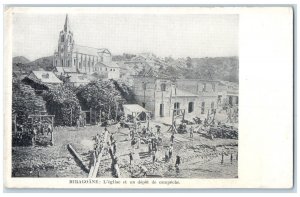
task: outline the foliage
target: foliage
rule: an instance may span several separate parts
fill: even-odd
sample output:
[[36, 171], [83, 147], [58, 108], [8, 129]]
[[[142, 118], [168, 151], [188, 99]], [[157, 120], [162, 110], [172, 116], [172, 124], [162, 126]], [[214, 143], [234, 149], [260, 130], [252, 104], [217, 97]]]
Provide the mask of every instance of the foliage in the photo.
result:
[[45, 109], [45, 103], [42, 98], [42, 97], [36, 95], [34, 89], [27, 85], [26, 85], [19, 81], [15, 81], [17, 82], [13, 82], [12, 95], [12, 107], [13, 113], [17, 115], [17, 124], [23, 124], [27, 122], [27, 119], [28, 115], [33, 114], [37, 111], [44, 111]]
[[112, 80], [103, 80], [99, 79], [99, 80], [94, 81], [84, 86], [78, 88], [77, 92], [77, 96], [80, 102], [81, 106], [85, 109], [89, 109], [91, 108], [97, 110], [103, 110], [101, 111], [107, 114], [107, 113], [111, 112], [111, 115], [114, 117], [116, 107], [116, 103], [117, 104], [125, 103], [126, 101], [121, 94], [121, 93], [116, 87]]
[[120, 79], [116, 80], [112, 80], [116, 88], [120, 93], [122, 97], [123, 98], [125, 99], [127, 103], [136, 103], [136, 100], [132, 89], [127, 85], [126, 84], [125, 82]]
[[42, 94], [44, 99], [46, 102], [46, 106], [48, 113], [48, 114], [55, 115], [55, 125], [66, 125], [70, 126], [75, 125], [77, 120], [79, 119], [80, 111], [80, 107], [79, 102], [76, 96], [71, 87], [65, 85], [63, 86], [55, 87], [43, 92]]

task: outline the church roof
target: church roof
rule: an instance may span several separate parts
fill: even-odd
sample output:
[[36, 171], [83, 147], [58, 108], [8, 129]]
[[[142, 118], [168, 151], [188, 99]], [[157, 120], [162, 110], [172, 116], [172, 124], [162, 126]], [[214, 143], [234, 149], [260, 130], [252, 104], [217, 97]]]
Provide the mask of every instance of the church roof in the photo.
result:
[[99, 53], [102, 53], [111, 54], [109, 50], [107, 49], [96, 48], [84, 46], [78, 45], [74, 45], [74, 47], [73, 51], [79, 53], [91, 55], [95, 56], [99, 56]]

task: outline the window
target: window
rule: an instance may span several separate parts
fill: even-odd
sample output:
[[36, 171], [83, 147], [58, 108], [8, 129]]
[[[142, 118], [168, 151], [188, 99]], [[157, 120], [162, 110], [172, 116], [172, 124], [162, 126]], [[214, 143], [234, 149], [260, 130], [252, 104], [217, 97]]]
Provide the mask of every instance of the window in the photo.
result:
[[145, 109], [146, 104], [144, 101], [142, 104], [143, 109], [144, 107]]
[[64, 42], [64, 35], [62, 35], [61, 38], [61, 42]]
[[203, 90], [201, 91], [205, 92], [206, 90], [206, 83], [204, 83], [203, 86]]
[[62, 67], [64, 65], [64, 61], [62, 59], [61, 61]]
[[211, 109], [214, 109], [214, 102], [212, 102], [211, 105]]
[[76, 61], [74, 58], [74, 66], [76, 62]]
[[192, 113], [194, 110], [194, 102], [189, 102], [188, 105], [188, 113]]
[[204, 114], [205, 112], [205, 102], [202, 102], [201, 107], [201, 114]]
[[68, 66], [70, 66], [70, 60], [68, 60]]
[[82, 68], [81, 63], [80, 61], [79, 63], [79, 68], [81, 69]]
[[146, 90], [146, 83], [143, 83], [143, 90]]
[[174, 105], [175, 114], [179, 115], [177, 114], [179, 114], [180, 103], [179, 102], [175, 102]]
[[166, 85], [167, 84], [163, 83], [161, 85], [161, 91], [166, 91]]
[[218, 95], [218, 103], [221, 103], [222, 95]]

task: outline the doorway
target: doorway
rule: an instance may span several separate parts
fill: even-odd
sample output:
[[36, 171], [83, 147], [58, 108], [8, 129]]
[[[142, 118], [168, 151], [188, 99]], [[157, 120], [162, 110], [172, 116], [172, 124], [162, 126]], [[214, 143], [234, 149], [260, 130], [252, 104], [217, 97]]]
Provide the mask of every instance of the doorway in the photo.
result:
[[164, 117], [164, 104], [160, 104], [160, 117]]

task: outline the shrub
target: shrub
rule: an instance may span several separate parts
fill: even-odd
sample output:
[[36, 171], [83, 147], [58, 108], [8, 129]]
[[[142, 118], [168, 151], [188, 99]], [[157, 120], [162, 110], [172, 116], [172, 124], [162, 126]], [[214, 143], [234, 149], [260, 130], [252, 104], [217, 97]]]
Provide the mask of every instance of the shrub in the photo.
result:
[[43, 97], [46, 102], [46, 106], [48, 113], [48, 114], [55, 115], [55, 125], [67, 126], [71, 126], [76, 124], [76, 122], [79, 118], [80, 112], [80, 107], [79, 102], [76, 96], [76, 95], [70, 87], [66, 86], [58, 86], [60, 87], [55, 87], [43, 92]]
[[27, 119], [30, 114], [34, 114], [37, 111], [44, 111], [45, 109], [45, 103], [42, 97], [36, 95], [34, 89], [28, 85], [23, 84], [21, 81], [17, 81], [13, 83], [12, 92], [12, 107], [13, 113], [17, 115], [17, 124], [25, 124], [27, 121]]

